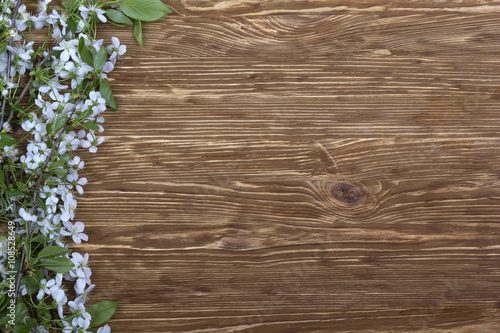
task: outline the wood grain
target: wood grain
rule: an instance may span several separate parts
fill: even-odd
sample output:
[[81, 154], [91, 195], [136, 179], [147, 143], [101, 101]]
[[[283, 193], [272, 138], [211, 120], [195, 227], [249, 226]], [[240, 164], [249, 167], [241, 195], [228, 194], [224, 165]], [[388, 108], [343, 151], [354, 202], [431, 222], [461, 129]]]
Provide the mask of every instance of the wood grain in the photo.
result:
[[173, 0], [170, 4], [180, 14], [145, 27], [145, 49], [135, 46], [131, 32], [105, 28], [103, 38], [116, 35], [128, 45], [128, 52], [111, 77], [120, 110], [106, 115], [106, 141], [96, 154], [82, 154], [87, 163], [83, 173], [89, 180], [76, 217], [86, 223], [90, 241], [78, 249], [90, 253], [96, 287], [93, 301], [108, 299], [121, 302], [111, 325], [114, 332], [422, 332], [495, 333], [500, 325], [499, 300], [500, 140], [499, 131], [500, 79], [498, 1], [237, 1]]
[[[183, 58], [214, 57], [243, 57], [255, 59], [264, 57], [293, 58], [307, 58], [326, 57], [331, 64], [333, 59], [350, 59], [354, 54], [374, 57], [401, 56], [408, 55], [422, 57], [443, 56], [460, 61], [461, 66], [468, 64], [460, 57], [468, 55], [477, 60], [477, 54], [482, 53], [481, 60], [496, 60], [495, 56], [500, 50], [500, 39], [497, 32], [500, 28], [497, 13], [479, 13], [475, 15], [466, 15], [454, 13], [442, 13], [395, 15], [387, 15], [376, 13], [361, 15], [332, 15], [319, 13], [298, 15], [291, 14], [256, 16], [224, 16], [220, 17], [202, 16], [170, 17], [166, 21], [145, 25], [145, 44], [143, 49], [129, 47], [128, 57], [141, 58], [153, 57], [163, 59], [172, 57]], [[132, 32], [118, 31], [111, 26], [106, 26], [102, 29], [108, 34], [118, 34], [128, 46], [134, 43]]]
[[485, 13], [498, 13], [500, 9], [500, 0], [494, 0], [380, 0], [307, 0], [290, 1], [282, 0], [215, 0], [211, 1], [197, 0], [170, 0], [167, 4], [179, 14], [188, 15], [218, 16], [225, 15], [238, 15], [242, 16], [290, 13], [302, 14], [319, 13], [335, 14], [350, 13], [358, 14], [371, 13], [382, 13], [389, 14], [451, 12], [470, 14]]

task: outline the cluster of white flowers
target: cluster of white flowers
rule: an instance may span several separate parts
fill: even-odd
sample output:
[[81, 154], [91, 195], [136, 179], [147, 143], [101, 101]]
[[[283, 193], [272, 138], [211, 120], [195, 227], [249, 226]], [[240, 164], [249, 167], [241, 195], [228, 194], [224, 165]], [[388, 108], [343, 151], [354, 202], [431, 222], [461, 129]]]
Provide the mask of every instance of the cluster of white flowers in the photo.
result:
[[[19, 138], [12, 133], [21, 129], [26, 132], [21, 136], [28, 142], [22, 150], [18, 144], [6, 144], [0, 151], [2, 166], [15, 166], [23, 171], [14, 175], [25, 180], [26, 187], [17, 193], [13, 191], [7, 194], [8, 184], [2, 184], [5, 191], [3, 196], [9, 200], [3, 209], [6, 219], [17, 223], [17, 240], [41, 235], [37, 240], [45, 246], [68, 248], [70, 239], [77, 244], [88, 240], [83, 222], [73, 222], [77, 205], [74, 194], [82, 194], [88, 179], [78, 175], [85, 163], [72, 153], [81, 147], [95, 153], [104, 140], [102, 136], [104, 119], [101, 114], [106, 110], [107, 99], [99, 91], [99, 82], [107, 78], [107, 74], [113, 70], [116, 62], [127, 50], [114, 36], [110, 45], [103, 47], [103, 41], [91, 38], [87, 28], [90, 22], [107, 22], [100, 1], [83, 1], [76, 12], [80, 19], [71, 17], [63, 11], [49, 8], [51, 0], [39, 0], [37, 14], [28, 13], [24, 4], [19, 6], [15, 20], [11, 21], [17, 2], [10, 0], [0, 0], [0, 25], [3, 30], [4, 40], [12, 40], [12, 45], [6, 45], [0, 55], [0, 86], [1, 96], [8, 101], [16, 99], [22, 89], [28, 84], [32, 86], [27, 96], [30, 106], [15, 117], [10, 116], [12, 105], [5, 107], [2, 111], [2, 132], [10, 138]], [[64, 254], [57, 255], [53, 259], [67, 258], [74, 266], [63, 274], [44, 266], [43, 259], [31, 268], [40, 270], [39, 288], [36, 292], [30, 291], [30, 279], [33, 275], [25, 274], [19, 286], [19, 301], [22, 296], [31, 295], [44, 304], [51, 304], [59, 317], [62, 332], [90, 332], [91, 316], [86, 310], [88, 295], [93, 288], [87, 254], [68, 251]], [[55, 44], [52, 52], [35, 50], [33, 41], [26, 41], [24, 31], [29, 28], [42, 29], [47, 27]], [[8, 239], [0, 236], [0, 271], [2, 279], [2, 294], [6, 295], [8, 291], [6, 280], [9, 274], [8, 261]], [[99, 69], [81, 54], [83, 46], [95, 59], [103, 48], [106, 55], [103, 63]], [[50, 332], [46, 325], [39, 322], [30, 332]], [[76, 299], [70, 300], [68, 285], [73, 287]], [[0, 169], [8, 175], [13, 175], [14, 167]], [[97, 329], [98, 333], [110, 332], [109, 325]], [[44, 59], [44, 66], [36, 66]]]

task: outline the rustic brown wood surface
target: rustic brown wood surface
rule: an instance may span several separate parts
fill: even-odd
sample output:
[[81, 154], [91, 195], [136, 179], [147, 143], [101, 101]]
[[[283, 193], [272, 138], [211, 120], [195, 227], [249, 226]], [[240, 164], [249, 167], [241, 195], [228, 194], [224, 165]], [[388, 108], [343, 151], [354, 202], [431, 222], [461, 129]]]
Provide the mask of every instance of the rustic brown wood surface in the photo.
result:
[[500, 333], [500, 0], [411, 1], [243, 0], [172, 0], [167, 3], [177, 12], [157, 23], [145, 25], [143, 50], [135, 44], [131, 30], [103, 27], [103, 39], [116, 35], [128, 46], [128, 52], [111, 76], [119, 110], [106, 116], [106, 141], [95, 155], [85, 154], [86, 194], [80, 199], [77, 218], [85, 222], [91, 240], [79, 249], [90, 253], [96, 287], [93, 300], [107, 299], [121, 302], [111, 325], [114, 332], [422, 332]]

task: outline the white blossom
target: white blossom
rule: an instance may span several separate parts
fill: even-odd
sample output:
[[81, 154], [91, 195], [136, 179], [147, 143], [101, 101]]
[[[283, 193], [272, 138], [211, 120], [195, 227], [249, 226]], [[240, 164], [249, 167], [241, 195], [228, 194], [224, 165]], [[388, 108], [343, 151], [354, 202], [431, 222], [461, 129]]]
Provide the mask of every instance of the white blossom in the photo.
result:
[[79, 8], [81, 15], [84, 20], [88, 20], [90, 13], [95, 13], [98, 19], [102, 22], [107, 22], [107, 20], [105, 16], [104, 15], [105, 11], [99, 8], [95, 5], [90, 5], [86, 6], [82, 5]]
[[111, 333], [110, 326], [106, 324], [106, 325], [102, 327], [97, 330], [97, 333]]
[[83, 233], [84, 229], [84, 225], [83, 223], [79, 221], [74, 224], [68, 221], [64, 222], [63, 221], [64, 228], [65, 229], [61, 230], [60, 234], [66, 236], [70, 236], [75, 243], [80, 244], [82, 240], [84, 241], [88, 241], [88, 237], [87, 235]]
[[112, 44], [107, 46], [107, 51], [110, 56], [110, 60], [114, 65], [116, 61], [116, 59], [120, 59], [121, 56], [125, 54], [126, 50], [126, 45], [121, 45], [119, 39], [116, 37], [112, 37]]

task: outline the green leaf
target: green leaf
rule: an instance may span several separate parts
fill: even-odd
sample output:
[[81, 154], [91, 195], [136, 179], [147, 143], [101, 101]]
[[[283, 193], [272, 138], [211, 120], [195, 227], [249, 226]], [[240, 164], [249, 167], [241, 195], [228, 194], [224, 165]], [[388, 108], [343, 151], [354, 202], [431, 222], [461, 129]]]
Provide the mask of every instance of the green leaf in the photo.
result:
[[25, 330], [26, 328], [28, 333], [38, 324], [37, 320], [34, 318], [27, 318], [25, 328]]
[[40, 233], [35, 236], [32, 236], [31, 239], [31, 244], [35, 243], [40, 244], [44, 244], [46, 243], [44, 237], [46, 237], [42, 234]]
[[22, 321], [25, 317], [27, 313], [27, 307], [24, 303], [20, 302], [19, 301], [16, 305], [15, 310], [15, 315], [16, 319], [15, 320], [16, 324], [22, 322]]
[[[93, 57], [94, 59], [97, 53], [97, 49], [96, 51], [95, 47], [91, 46], [90, 48], [89, 46], [89, 49]], [[90, 65], [92, 65], [91, 63]]]
[[75, 21], [72, 17], [69, 17], [67, 21], [69, 27], [72, 33], [75, 34], [77, 29], [77, 25]]
[[0, 53], [1, 55], [4, 51], [5, 53], [6, 48], [8, 44], [8, 42], [3, 42], [5, 43], [0, 44]]
[[37, 326], [37, 322], [36, 319], [32, 318], [27, 318], [25, 324], [20, 323], [16, 325], [13, 331], [13, 333], [30, 333], [32, 329], [36, 326]]
[[10, 199], [11, 198], [17, 197], [23, 194], [23, 191], [20, 189], [13, 189], [9, 191], [8, 190], [7, 195]]
[[[10, 316], [9, 318], [6, 314], [0, 320], [0, 329], [2, 333], [7, 332], [6, 330], [8, 323], [9, 319], [10, 321]], [[9, 327], [10, 329], [10, 324]]]
[[0, 294], [0, 311], [2, 311], [7, 307], [10, 302], [10, 297], [9, 297], [5, 294]]
[[86, 119], [90, 117], [93, 113], [93, 110], [91, 109], [87, 109], [86, 111], [82, 113], [79, 117], [81, 119]]
[[39, 252], [38, 257], [39, 259], [46, 258], [52, 258], [66, 254], [69, 250], [66, 248], [58, 246], [48, 246], [44, 248]]
[[42, 181], [45, 181], [49, 180], [52, 176], [52, 175], [48, 173], [44, 173], [42, 177]]
[[115, 99], [111, 90], [111, 88], [107, 79], [105, 79], [100, 82], [100, 86], [99, 90], [102, 98], [106, 99], [106, 104], [113, 110], [111, 111], [116, 111], [117, 108]]
[[14, 138], [7, 134], [3, 133], [1, 133], [0, 136], [0, 149], [4, 150], [2, 149], [6, 146], [8, 146], [17, 145], [17, 141]]
[[59, 159], [50, 165], [50, 168], [55, 168], [63, 165], [72, 158], [71, 157], [69, 154], [64, 154], [59, 156]]
[[105, 47], [101, 47], [99, 51], [96, 54], [94, 58], [94, 65], [95, 69], [100, 70], [102, 69], [107, 60], [107, 51]]
[[101, 301], [100, 303], [89, 306], [86, 310], [91, 316], [91, 322], [90, 326], [95, 327], [101, 325], [112, 317], [119, 303], [117, 302], [105, 301]]
[[160, 0], [122, 0], [120, 3], [120, 7], [124, 14], [134, 19], [144, 21], [155, 21], [159, 19], [168, 13], [173, 12]]
[[85, 39], [82, 37], [79, 39], [78, 48], [79, 53], [83, 53], [82, 52], [86, 45], [85, 43]]
[[99, 126], [98, 125], [96, 122], [89, 122], [82, 124], [82, 128], [83, 127], [87, 129], [91, 129], [95, 131], [98, 131], [99, 130]]
[[[82, 90], [86, 87], [87, 87], [88, 82], [89, 82], [88, 78], [85, 78], [81, 83], [78, 88]], [[86, 91], [82, 91], [82, 94], [85, 94]], [[90, 85], [89, 83], [89, 89], [90, 87], [91, 83]]]
[[68, 174], [68, 170], [63, 168], [56, 168], [52, 170], [52, 173], [59, 176], [67, 175]]
[[43, 274], [41, 270], [37, 268], [36, 267], [34, 274], [28, 276], [26, 285], [28, 294], [31, 295], [37, 292], [40, 288], [40, 282], [43, 278]]
[[78, 0], [72, 0], [68, 1], [63, 1], [62, 3], [64, 7], [65, 7], [67, 11], [71, 11], [77, 8], [78, 6]]
[[93, 65], [93, 57], [92, 53], [87, 46], [83, 37], [81, 37], [79, 41], [78, 50], [80, 55], [85, 62], [90, 65]]
[[135, 20], [134, 25], [134, 34], [136, 38], [137, 41], [142, 48], [143, 45], [142, 28], [142, 24], [140, 20]]
[[0, 169], [0, 186], [1, 186], [5, 184], [5, 180], [6, 180], [4, 171]]
[[41, 264], [41, 265], [47, 269], [56, 273], [65, 273], [70, 271], [74, 266], [73, 262], [72, 261], [68, 259], [63, 257], [58, 257], [60, 258], [48, 258], [44, 260]]
[[52, 55], [55, 57], [59, 57], [63, 51], [61, 50], [56, 50], [58, 51], [53, 51]]
[[67, 119], [64, 117], [59, 117], [56, 121], [53, 126], [53, 132], [54, 134], [59, 132], [64, 126], [66, 123]]
[[121, 12], [117, 10], [113, 9], [107, 9], [105, 13], [108, 18], [113, 21], [117, 23], [119, 23], [127, 25], [131, 25], [133, 24], [131, 20], [125, 15]]

